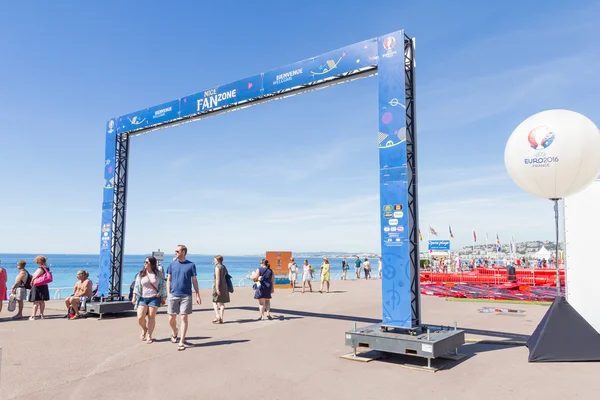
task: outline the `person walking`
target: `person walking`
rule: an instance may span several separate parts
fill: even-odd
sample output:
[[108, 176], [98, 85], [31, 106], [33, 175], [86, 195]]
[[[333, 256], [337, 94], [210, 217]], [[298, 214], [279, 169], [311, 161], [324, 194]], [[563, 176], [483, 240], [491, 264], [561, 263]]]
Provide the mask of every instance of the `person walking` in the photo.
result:
[[292, 293], [296, 292], [295, 291], [295, 285], [297, 278], [298, 271], [299, 269], [293, 257], [292, 257], [288, 265], [289, 275], [290, 285], [292, 289]]
[[348, 264], [345, 256], [342, 261], [342, 269], [343, 273], [342, 276], [342, 280], [346, 280], [347, 278]]
[[[185, 350], [185, 339], [188, 328], [188, 315], [192, 313], [192, 284], [194, 289], [197, 304], [201, 305], [201, 299], [198, 287], [196, 268], [195, 264], [186, 258], [188, 250], [185, 245], [178, 245], [175, 251], [175, 259], [167, 269], [167, 278], [168, 308], [169, 322], [172, 332], [171, 343], [177, 343], [179, 339], [178, 351]], [[180, 333], [177, 329], [177, 315], [180, 315], [181, 322], [180, 327]]]
[[228, 273], [227, 269], [223, 264], [223, 257], [220, 255], [215, 256], [213, 261], [215, 266], [214, 273], [213, 300], [213, 306], [216, 316], [216, 318], [211, 322], [223, 324], [225, 304], [230, 302], [230, 295], [226, 277]]
[[360, 279], [361, 263], [362, 263], [359, 256], [356, 256], [355, 265], [355, 270], [357, 278], [358, 279]]
[[306, 292], [305, 291], [305, 285], [308, 284], [311, 293], [312, 291], [312, 286], [311, 281], [313, 278], [314, 274], [314, 270], [307, 259], [306, 260], [305, 258], [303, 267], [302, 284], [302, 293]]
[[252, 274], [251, 278], [255, 283], [253, 287], [255, 290], [254, 299], [259, 300], [259, 308], [260, 316], [257, 320], [264, 320], [266, 312], [266, 319], [272, 320], [272, 316], [270, 314], [270, 301], [274, 292], [274, 275], [267, 259], [263, 259], [261, 262], [261, 266]]
[[145, 259], [143, 268], [136, 277], [132, 300], [134, 307], [137, 311], [138, 322], [142, 330], [140, 337], [141, 340], [145, 340], [147, 344], [152, 344], [154, 340], [152, 336], [156, 325], [156, 314], [162, 302], [164, 283], [160, 276], [160, 272], [158, 269], [156, 257], [149, 257]]
[[365, 280], [370, 279], [371, 275], [371, 265], [369, 260], [365, 257], [363, 264], [363, 267], [365, 275]]
[[330, 264], [328, 258], [324, 258], [320, 269], [320, 273], [321, 283], [319, 292], [322, 293], [324, 287], [324, 283], [326, 283], [327, 291], [328, 294], [330, 290]]

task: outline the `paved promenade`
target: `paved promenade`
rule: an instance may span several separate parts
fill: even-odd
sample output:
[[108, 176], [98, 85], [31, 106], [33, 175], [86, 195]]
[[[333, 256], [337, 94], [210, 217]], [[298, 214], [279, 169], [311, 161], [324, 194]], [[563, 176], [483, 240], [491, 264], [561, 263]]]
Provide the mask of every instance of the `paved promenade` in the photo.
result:
[[[223, 325], [214, 325], [210, 291], [202, 291], [203, 305], [194, 305], [194, 313], [190, 317], [189, 348], [179, 353], [169, 340], [170, 332], [164, 308], [159, 313], [154, 343], [149, 345], [139, 339], [140, 330], [133, 316], [106, 317], [102, 321], [92, 318], [72, 321], [61, 318], [65, 313], [62, 302], [50, 301], [47, 307], [48, 319], [11, 321], [5, 308], [0, 315], [0, 344], [3, 348], [0, 384], [0, 399], [144, 399], [307, 399], [394, 399], [415, 396], [439, 399], [504, 399], [508, 396], [523, 399], [597, 398], [596, 380], [600, 373], [600, 363], [528, 364], [526, 347], [475, 344], [462, 346], [459, 351], [469, 357], [457, 362], [439, 359], [434, 365], [446, 364], [444, 370], [434, 373], [404, 368], [403, 363], [420, 363], [420, 359], [395, 356], [389, 359], [367, 363], [345, 360], [339, 357], [352, 351], [344, 346], [344, 332], [352, 328], [354, 320], [362, 325], [380, 322], [380, 281], [332, 281], [332, 294], [292, 292], [288, 289], [278, 289], [274, 295], [273, 303], [275, 319], [271, 321], [256, 321], [258, 310], [250, 288], [236, 288]], [[534, 330], [547, 308], [535, 305], [506, 305], [526, 312], [521, 314], [483, 314], [476, 311], [486, 303], [464, 303], [423, 296], [422, 309], [425, 323], [452, 325], [455, 320], [467, 331], [467, 337], [523, 340]]]

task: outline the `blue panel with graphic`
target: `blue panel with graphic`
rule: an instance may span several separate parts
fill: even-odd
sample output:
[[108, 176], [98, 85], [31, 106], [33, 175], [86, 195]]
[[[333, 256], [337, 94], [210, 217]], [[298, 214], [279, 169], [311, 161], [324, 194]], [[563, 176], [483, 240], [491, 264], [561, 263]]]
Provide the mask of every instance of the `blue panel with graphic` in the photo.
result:
[[208, 112], [215, 109], [253, 99], [261, 96], [262, 92], [262, 75], [256, 75], [251, 77], [228, 84], [216, 87], [194, 94], [184, 97], [180, 99], [181, 116], [184, 117], [195, 114]]
[[180, 117], [180, 99], [165, 103], [160, 105], [149, 108], [146, 113], [147, 123], [148, 126], [153, 126], [158, 124], [176, 120]]
[[428, 250], [435, 251], [449, 251], [450, 249], [450, 240], [429, 240], [428, 243]]
[[264, 73], [263, 86], [265, 95], [279, 92], [318, 81], [324, 80], [365, 67], [377, 65], [377, 39], [371, 39], [329, 52], [320, 56], [298, 62], [284, 67], [269, 71]]
[[116, 139], [117, 135], [116, 130], [116, 118], [108, 121], [107, 123], [105, 137], [105, 156], [104, 167], [103, 202], [113, 202], [114, 193], [115, 169], [115, 161]]
[[408, 194], [406, 139], [406, 113], [403, 105], [405, 101], [404, 50], [404, 32], [400, 31], [378, 38], [379, 131], [378, 135], [380, 167], [380, 207], [381, 229], [382, 277], [382, 323], [386, 326], [405, 328], [412, 328], [413, 319], [411, 303], [412, 299], [411, 290], [410, 246], [409, 237]]
[[149, 125], [149, 109], [146, 109], [118, 117], [117, 124], [117, 133], [119, 134], [127, 132], [134, 130], [145, 128]]
[[107, 122], [105, 136], [106, 140], [105, 145], [105, 152], [103, 192], [101, 231], [100, 266], [98, 278], [98, 293], [102, 295], [106, 295], [111, 272], [110, 259], [111, 261], [111, 254], [110, 250], [112, 237], [112, 215], [114, 198], [115, 166], [116, 146], [118, 121], [116, 117]]

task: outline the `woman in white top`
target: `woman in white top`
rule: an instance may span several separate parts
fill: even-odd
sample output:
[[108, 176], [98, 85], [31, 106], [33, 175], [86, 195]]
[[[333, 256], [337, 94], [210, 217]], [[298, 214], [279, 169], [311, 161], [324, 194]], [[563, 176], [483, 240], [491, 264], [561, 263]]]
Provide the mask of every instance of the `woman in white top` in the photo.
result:
[[[148, 257], [144, 262], [144, 268], [137, 274], [133, 293], [132, 302], [137, 310], [138, 322], [142, 329], [141, 340], [145, 340], [149, 344], [153, 343], [152, 335], [155, 327], [156, 313], [161, 304], [164, 290], [164, 282], [160, 277], [157, 265], [157, 261], [155, 257]], [[146, 323], [146, 316], [148, 320]]]
[[295, 291], [295, 283], [297, 279], [298, 267], [293, 257], [292, 257], [288, 265], [289, 275], [290, 285], [292, 289], [292, 293], [296, 292]]
[[308, 259], [307, 261], [305, 258], [303, 267], [302, 284], [302, 293], [304, 293], [306, 284], [308, 284], [310, 291], [311, 292], [312, 292], [312, 288], [311, 281], [313, 277], [314, 271], [313, 267], [309, 264]]

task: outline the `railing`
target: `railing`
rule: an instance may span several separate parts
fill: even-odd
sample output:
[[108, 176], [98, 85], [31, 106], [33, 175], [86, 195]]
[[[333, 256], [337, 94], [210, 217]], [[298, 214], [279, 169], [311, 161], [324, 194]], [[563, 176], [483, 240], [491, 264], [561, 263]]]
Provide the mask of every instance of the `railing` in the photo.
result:
[[[55, 288], [49, 287], [51, 300], [56, 300], [65, 299], [73, 293], [73, 287], [63, 287]], [[249, 287], [254, 283], [249, 276], [241, 278], [232, 278], [235, 287]], [[214, 280], [197, 280], [201, 289], [211, 288]], [[122, 287], [122, 293], [125, 295], [129, 293], [130, 288], [130, 284], [124, 284]], [[338, 273], [333, 276], [332, 280], [342, 280], [342, 273]], [[301, 284], [302, 282], [301, 277], [297, 277], [296, 284]], [[376, 273], [370, 277], [373, 279], [380, 279]], [[315, 279], [312, 281], [319, 281], [318, 275], [315, 275]], [[349, 273], [348, 276], [348, 280], [354, 280], [357, 278], [351, 278]]]

